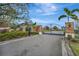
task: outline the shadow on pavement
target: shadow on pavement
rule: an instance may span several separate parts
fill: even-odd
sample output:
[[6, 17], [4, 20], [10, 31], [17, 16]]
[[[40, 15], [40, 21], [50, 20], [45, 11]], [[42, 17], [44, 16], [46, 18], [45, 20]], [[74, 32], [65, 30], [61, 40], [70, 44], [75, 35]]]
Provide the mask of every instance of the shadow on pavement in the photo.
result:
[[54, 33], [42, 33], [48, 35], [53, 35], [64, 36], [64, 34], [60, 34]]

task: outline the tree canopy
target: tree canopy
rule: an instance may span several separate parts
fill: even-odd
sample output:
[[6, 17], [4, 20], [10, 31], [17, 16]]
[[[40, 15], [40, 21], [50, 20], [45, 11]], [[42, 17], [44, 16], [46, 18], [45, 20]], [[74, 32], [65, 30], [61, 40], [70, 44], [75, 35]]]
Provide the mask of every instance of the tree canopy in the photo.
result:
[[27, 4], [23, 3], [0, 3], [0, 20], [5, 20], [10, 24], [17, 20], [19, 21], [20, 20], [24, 20], [26, 24], [28, 19], [29, 21], [29, 13]]
[[75, 12], [79, 12], [79, 9], [77, 9], [69, 10], [68, 8], [64, 8], [64, 10], [65, 14], [63, 15], [61, 15], [57, 18], [60, 20], [63, 18], [67, 17], [68, 18], [68, 22], [70, 18], [76, 20], [78, 20], [78, 16], [75, 14], [73, 13]]

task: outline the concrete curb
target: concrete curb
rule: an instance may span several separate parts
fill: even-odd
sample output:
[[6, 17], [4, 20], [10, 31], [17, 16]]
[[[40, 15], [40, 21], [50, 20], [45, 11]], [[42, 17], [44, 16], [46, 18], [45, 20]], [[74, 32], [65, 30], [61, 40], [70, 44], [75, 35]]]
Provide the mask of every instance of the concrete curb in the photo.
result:
[[73, 52], [72, 51], [67, 42], [63, 39], [62, 42], [62, 56], [74, 56]]
[[65, 46], [65, 42], [66, 41], [62, 40], [62, 56], [68, 56], [67, 51]]

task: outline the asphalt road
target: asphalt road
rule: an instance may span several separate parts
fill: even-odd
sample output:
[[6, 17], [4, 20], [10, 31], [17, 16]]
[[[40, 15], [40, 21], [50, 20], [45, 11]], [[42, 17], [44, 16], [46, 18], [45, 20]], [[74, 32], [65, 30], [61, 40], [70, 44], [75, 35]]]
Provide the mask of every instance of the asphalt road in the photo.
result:
[[[31, 39], [33, 40], [29, 40], [29, 43], [32, 43], [28, 45], [32, 46], [28, 48], [28, 51], [26, 55], [31, 56], [61, 56], [62, 54], [62, 49], [61, 44], [62, 36], [52, 35], [40, 35], [34, 38]], [[27, 39], [26, 41], [28, 42]]]
[[[61, 56], [62, 54], [61, 40], [62, 40], [63, 36], [60, 36], [60, 35], [52, 35], [51, 33], [48, 33], [43, 35], [40, 35], [32, 38], [33, 38], [27, 41], [26, 39], [26, 42], [29, 42], [29, 44], [26, 45], [29, 45], [29, 48], [28, 48], [26, 55], [28, 55], [28, 56]], [[58, 33], [55, 33], [58, 34]], [[60, 34], [60, 32], [59, 33]], [[31, 43], [31, 44], [30, 44]]]
[[22, 39], [17, 39], [17, 42], [16, 40], [14, 41], [8, 42], [1, 44], [1, 46], [0, 51], [3, 53], [0, 53], [2, 55], [15, 55], [13, 54], [20, 56], [61, 56], [62, 54], [62, 48], [61, 44], [62, 46], [61, 42], [63, 37], [61, 34], [61, 36], [59, 35], [45, 34], [41, 34], [43, 35], [38, 35], [29, 37], [21, 38]]

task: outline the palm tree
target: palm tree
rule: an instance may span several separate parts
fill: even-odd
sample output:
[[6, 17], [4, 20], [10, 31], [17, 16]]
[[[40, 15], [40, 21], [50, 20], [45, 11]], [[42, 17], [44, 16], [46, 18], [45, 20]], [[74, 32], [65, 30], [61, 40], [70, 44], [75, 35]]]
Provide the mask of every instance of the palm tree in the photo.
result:
[[66, 17], [68, 18], [68, 23], [70, 18], [75, 19], [78, 17], [74, 14], [72, 13], [76, 10], [70, 11], [69, 9], [65, 8], [64, 7], [64, 12], [67, 14], [59, 16], [58, 20], [59, 18], [59, 20], [63, 18], [67, 18]]
[[[79, 20], [77, 15], [74, 14], [74, 12], [79, 12], [79, 9], [68, 10], [67, 8], [64, 8], [64, 10], [66, 14], [64, 15], [59, 16], [59, 18], [57, 19], [61, 20], [62, 18], [66, 18], [67, 16], [68, 19], [68, 23], [70, 18], [78, 22], [78, 20]], [[78, 25], [78, 24], [77, 23], [77, 25]]]
[[[66, 8], [64, 8], [65, 15], [58, 16], [60, 17], [58, 18], [59, 20], [63, 18], [67, 18], [66, 17], [68, 18], [68, 22], [69, 22], [70, 18], [76, 20], [78, 20], [78, 17], [73, 13], [77, 11], [78, 13], [79, 11], [78, 9], [70, 10]], [[69, 24], [70, 27], [70, 23], [67, 24]]]

